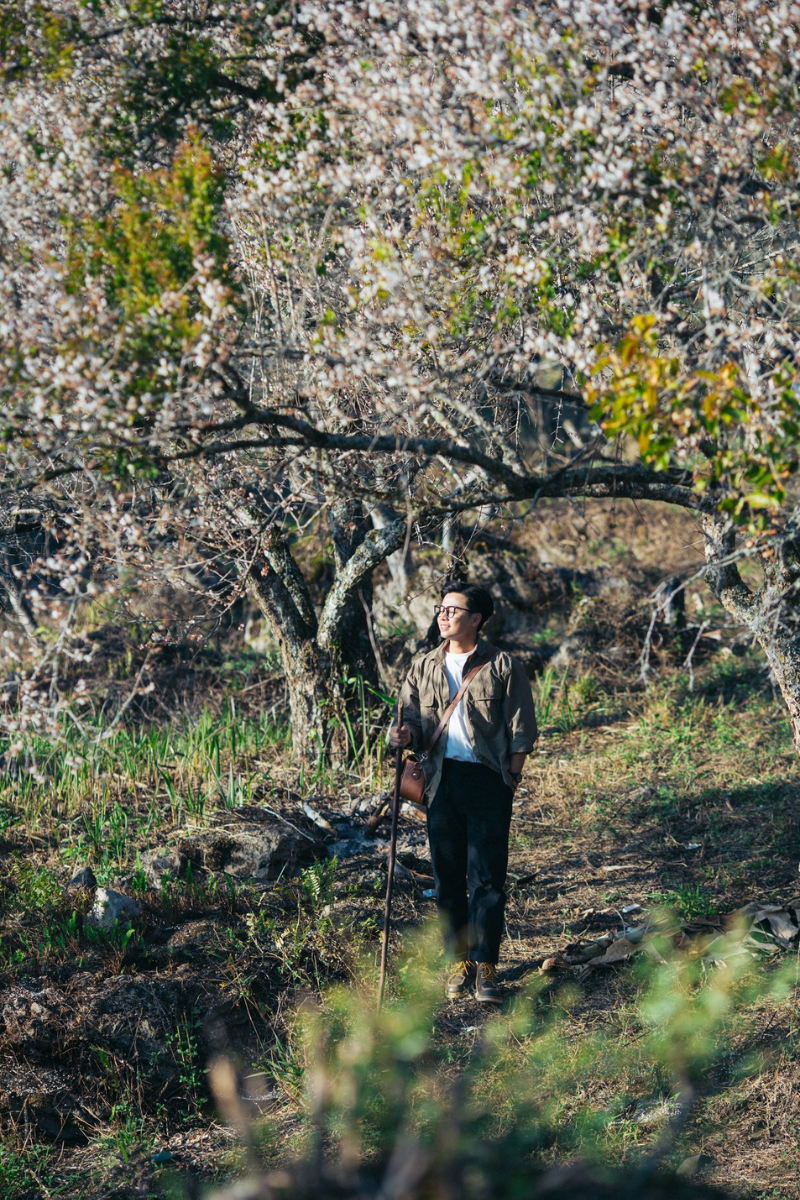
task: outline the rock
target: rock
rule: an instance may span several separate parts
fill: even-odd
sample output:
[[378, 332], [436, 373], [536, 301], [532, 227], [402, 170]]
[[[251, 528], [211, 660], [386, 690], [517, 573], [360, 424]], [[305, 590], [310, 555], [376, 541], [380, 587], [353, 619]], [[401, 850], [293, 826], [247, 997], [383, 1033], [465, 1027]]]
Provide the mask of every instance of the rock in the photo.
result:
[[566, 670], [585, 653], [585, 638], [579, 634], [569, 634], [561, 643], [550, 659], [548, 665], [558, 672]]
[[237, 845], [236, 839], [223, 831], [215, 831], [187, 837], [179, 844], [178, 851], [185, 857], [193, 872], [204, 871], [233, 873], [230, 867], [232, 857]]
[[286, 869], [309, 863], [320, 857], [327, 856], [326, 844], [320, 838], [304, 836], [288, 826], [277, 824], [251, 827], [237, 832], [231, 839], [232, 844], [226, 870], [236, 878], [252, 878], [258, 880], [273, 880], [279, 877]]
[[74, 972], [68, 981], [66, 989], [67, 994], [71, 997], [73, 1002], [91, 989], [94, 985], [96, 980], [93, 972], [79, 969]]
[[705, 1153], [699, 1153], [685, 1159], [679, 1166], [676, 1171], [677, 1176], [684, 1179], [689, 1179], [694, 1178], [710, 1167], [714, 1165], [714, 1159]]
[[[239, 1053], [252, 1062], [260, 1051], [247, 1005], [227, 995], [221, 998], [217, 980], [197, 982], [197, 967], [189, 967], [184, 981], [174, 972], [143, 976], [75, 973], [65, 990], [28, 981], [7, 983], [0, 991], [0, 1037], [3, 1053], [0, 1075], [0, 1125], [15, 1124], [32, 1134], [35, 1129], [54, 1141], [84, 1140], [109, 1118], [126, 1080], [136, 1079], [136, 1099], [154, 1105], [168, 1102], [172, 1095], [183, 1096], [181, 1078], [190, 1048], [201, 1066], [211, 1046], [218, 1053]], [[192, 1032], [192, 1043], [182, 1043], [178, 1034], [184, 1022]]]
[[186, 876], [187, 855], [176, 848], [162, 849], [142, 854], [142, 864], [148, 884], [153, 888], [160, 889], [167, 876], [171, 881], [176, 881]]
[[238, 879], [253, 879], [260, 882], [274, 880], [288, 869], [302, 866], [327, 855], [326, 843], [317, 833], [305, 832], [298, 823], [314, 826], [300, 813], [291, 824], [273, 817], [255, 805], [237, 810], [226, 810], [214, 815], [211, 821], [231, 827], [186, 837], [174, 847], [155, 849], [141, 857], [148, 881], [153, 887], [160, 887], [167, 872], [173, 880], [186, 878], [190, 866], [195, 879], [204, 872], [222, 872]]
[[85, 919], [85, 924], [109, 932], [118, 921], [121, 926], [127, 926], [134, 919], [140, 915], [141, 910], [139, 904], [134, 900], [112, 889], [102, 887], [97, 889], [93, 908]]
[[[38, 1130], [47, 1137], [59, 1142], [85, 1140], [85, 1130], [89, 1120], [96, 1122], [96, 1110], [85, 1113], [79, 1092], [68, 1072], [60, 1068], [20, 1063], [6, 1064], [0, 1084], [0, 1113], [17, 1125]], [[39, 1191], [24, 1193], [29, 1196], [42, 1195]]]
[[178, 1012], [186, 994], [171, 980], [164, 982], [126, 976], [106, 979], [88, 996], [83, 1011], [86, 1031], [91, 1030], [92, 1041], [128, 1062], [157, 1069], [159, 1077], [165, 1080], [174, 1080], [177, 1074], [175, 1059], [169, 1050], [170, 1038], [174, 1035]]
[[4, 1039], [16, 1052], [23, 1051], [28, 1059], [35, 1060], [43, 1056], [54, 1037], [54, 1033], [68, 1008], [60, 994], [53, 988], [38, 989], [22, 984], [11, 986], [0, 999], [0, 1028], [4, 1035]]
[[220, 941], [213, 922], [206, 920], [194, 920], [186, 923], [178, 928], [168, 939], [167, 944], [170, 950], [198, 950], [212, 943]]
[[85, 889], [89, 891], [95, 890], [97, 886], [97, 880], [90, 866], [86, 866], [78, 870], [68, 883], [65, 890], [76, 889]]

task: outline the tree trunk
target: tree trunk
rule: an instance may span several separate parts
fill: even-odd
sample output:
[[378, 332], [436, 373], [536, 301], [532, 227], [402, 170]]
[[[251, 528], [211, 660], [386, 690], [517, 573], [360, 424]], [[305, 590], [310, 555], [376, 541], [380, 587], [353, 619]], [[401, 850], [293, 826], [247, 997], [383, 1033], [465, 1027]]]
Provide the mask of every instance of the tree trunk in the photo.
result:
[[790, 635], [783, 629], [772, 635], [757, 635], [759, 643], [764, 651], [789, 713], [795, 748], [800, 755], [800, 638], [796, 631]]
[[735, 562], [735, 528], [728, 519], [715, 513], [704, 517], [703, 528], [706, 540], [707, 579], [719, 601], [730, 615], [749, 630], [764, 652], [788, 710], [796, 752], [800, 753], [800, 611], [798, 607], [798, 578], [800, 570], [794, 560], [783, 557], [780, 551], [766, 552], [758, 560], [765, 579], [763, 585], [755, 592], [742, 580]]
[[[251, 558], [247, 578], [248, 591], [265, 618], [277, 642], [286, 677], [290, 708], [294, 756], [309, 762], [348, 756], [350, 749], [345, 720], [349, 704], [357, 701], [358, 690], [344, 685], [343, 670], [366, 667], [367, 678], [377, 677], [374, 650], [367, 620], [371, 606], [370, 576], [375, 567], [402, 543], [406, 530], [405, 520], [398, 520], [380, 531], [368, 531], [346, 559], [342, 556], [318, 620], [307, 584], [284, 537], [274, 528], [261, 537], [264, 562], [261, 566]], [[351, 729], [360, 727], [360, 712], [358, 721], [350, 720]], [[345, 648], [352, 658], [344, 659]]]
[[36, 640], [38, 630], [36, 620], [33, 611], [22, 590], [17, 587], [15, 583], [9, 576], [5, 576], [2, 581], [2, 586], [5, 590], [9, 606], [16, 617], [21, 627], [30, 639]]
[[[374, 635], [370, 629], [373, 594], [371, 572], [362, 579], [360, 586], [349, 597], [349, 603], [343, 608], [334, 631], [328, 637], [328, 649], [345, 703], [348, 690], [345, 679], [358, 676], [374, 685], [378, 685], [379, 677], [374, 644]], [[366, 538], [368, 530], [361, 503], [340, 499], [331, 505], [330, 514], [331, 534], [337, 579], [344, 570]]]
[[293, 751], [296, 757], [311, 762], [326, 752], [331, 701], [329, 659], [320, 650], [316, 635], [316, 619], [311, 625], [303, 619], [284, 582], [275, 570], [269, 566], [265, 571], [253, 565], [248, 576], [248, 591], [266, 620], [277, 643], [286, 680], [289, 702]]

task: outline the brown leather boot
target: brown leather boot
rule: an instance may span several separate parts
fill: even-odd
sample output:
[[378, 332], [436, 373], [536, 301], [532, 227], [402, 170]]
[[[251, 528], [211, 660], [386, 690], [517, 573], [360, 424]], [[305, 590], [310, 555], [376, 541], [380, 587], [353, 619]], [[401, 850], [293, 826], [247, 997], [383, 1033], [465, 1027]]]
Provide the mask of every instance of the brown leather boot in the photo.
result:
[[475, 985], [475, 996], [476, 1000], [483, 1003], [498, 1004], [502, 1003], [504, 996], [498, 983], [496, 965], [488, 963], [478, 962], [476, 966]]
[[453, 964], [452, 972], [447, 981], [446, 988], [447, 995], [451, 997], [459, 996], [470, 990], [475, 980], [476, 964], [469, 959]]

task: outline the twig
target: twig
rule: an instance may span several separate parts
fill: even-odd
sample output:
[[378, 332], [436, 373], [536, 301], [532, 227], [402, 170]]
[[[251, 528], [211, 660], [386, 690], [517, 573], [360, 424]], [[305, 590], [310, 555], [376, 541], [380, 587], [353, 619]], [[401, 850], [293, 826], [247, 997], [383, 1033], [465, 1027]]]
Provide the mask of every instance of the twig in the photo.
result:
[[302, 836], [316, 844], [317, 843], [317, 839], [306, 833], [278, 812], [265, 805], [260, 805], [263, 809], [273, 815], [293, 829]]
[[[392, 821], [389, 852], [381, 957], [378, 1002], [378, 1011], [381, 1009], [384, 996], [388, 958], [391, 907], [395, 867], [398, 819], [401, 801], [400, 791], [403, 766], [403, 748], [398, 744], [396, 754], [395, 775], [392, 802]], [[397, 708], [397, 726], [399, 731], [403, 724], [403, 703], [400, 699]]]
[[336, 831], [330, 823], [315, 809], [306, 801], [302, 801], [302, 811], [320, 828], [327, 832], [335, 835]]
[[368, 636], [384, 688], [389, 689], [389, 684], [375, 635], [371, 611], [363, 594], [363, 590], [359, 588], [357, 593], [364, 610]]
[[688, 668], [689, 674], [689, 683], [688, 687], [690, 692], [693, 692], [694, 684], [693, 655], [700, 640], [710, 623], [704, 620], [700, 625], [697, 634], [687, 655], [684, 664]]
[[671, 1118], [650, 1154], [646, 1156], [631, 1176], [629, 1186], [625, 1194], [636, 1197], [658, 1168], [665, 1157], [669, 1153], [687, 1120], [695, 1101], [695, 1092], [689, 1081], [684, 1079], [679, 1086], [679, 1103], [676, 1111]]

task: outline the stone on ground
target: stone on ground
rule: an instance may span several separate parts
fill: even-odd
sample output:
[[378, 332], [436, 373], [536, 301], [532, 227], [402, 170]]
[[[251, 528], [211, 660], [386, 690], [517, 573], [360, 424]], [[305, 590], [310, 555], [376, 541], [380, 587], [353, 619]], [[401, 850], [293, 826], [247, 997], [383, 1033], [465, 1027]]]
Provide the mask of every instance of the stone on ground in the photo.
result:
[[113, 889], [99, 887], [96, 892], [94, 906], [86, 917], [85, 924], [109, 933], [117, 922], [122, 926], [128, 926], [132, 920], [139, 916], [141, 910], [139, 904], [133, 899], [118, 892]]

